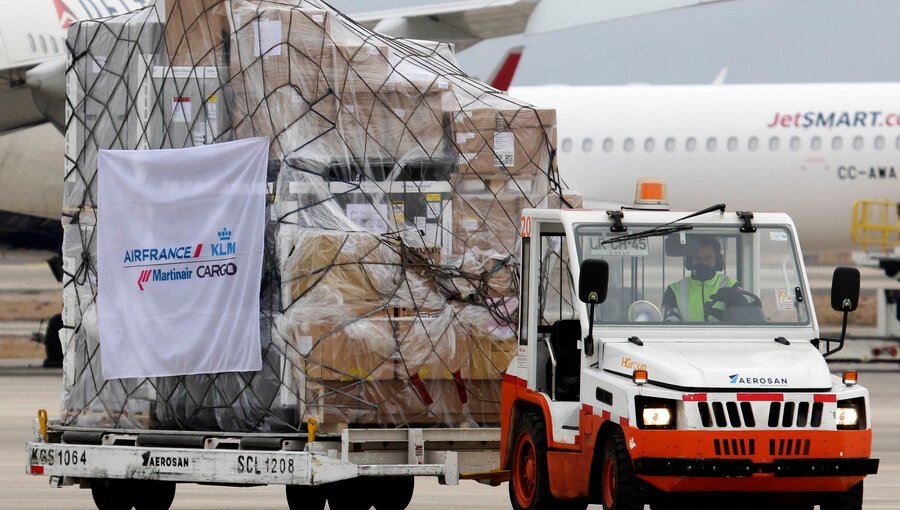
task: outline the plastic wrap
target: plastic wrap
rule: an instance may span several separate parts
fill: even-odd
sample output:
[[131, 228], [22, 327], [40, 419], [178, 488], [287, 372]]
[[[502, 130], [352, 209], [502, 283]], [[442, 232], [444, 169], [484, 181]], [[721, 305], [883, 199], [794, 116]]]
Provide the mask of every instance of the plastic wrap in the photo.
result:
[[[385, 37], [363, 27], [318, 1], [169, 0], [166, 9], [155, 6], [108, 19], [76, 23], [69, 31], [68, 116], [64, 211], [64, 346], [66, 354], [63, 418], [67, 424], [115, 427], [241, 431], [300, 430], [310, 416], [325, 424], [360, 426], [479, 426], [499, 423], [500, 380], [517, 350], [519, 220], [523, 207], [572, 206], [573, 195], [562, 195], [554, 165], [556, 112], [532, 107], [471, 78], [458, 68], [451, 45]], [[261, 300], [263, 370], [256, 372], [104, 381], [101, 375], [96, 312], [96, 207], [96, 171], [98, 149], [151, 149], [191, 147], [253, 136], [270, 138], [268, 217]]]

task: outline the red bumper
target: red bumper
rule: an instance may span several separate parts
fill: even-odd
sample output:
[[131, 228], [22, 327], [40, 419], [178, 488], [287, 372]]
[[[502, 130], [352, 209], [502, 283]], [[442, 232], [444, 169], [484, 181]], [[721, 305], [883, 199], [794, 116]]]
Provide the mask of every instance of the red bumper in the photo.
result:
[[871, 430], [857, 431], [772, 430], [760, 431], [680, 431], [660, 430], [650, 431], [627, 427], [625, 431], [627, 444], [638, 475], [652, 485], [663, 491], [807, 492], [812, 491], [845, 491], [868, 475], [877, 472], [878, 460], [869, 458], [871, 451]]

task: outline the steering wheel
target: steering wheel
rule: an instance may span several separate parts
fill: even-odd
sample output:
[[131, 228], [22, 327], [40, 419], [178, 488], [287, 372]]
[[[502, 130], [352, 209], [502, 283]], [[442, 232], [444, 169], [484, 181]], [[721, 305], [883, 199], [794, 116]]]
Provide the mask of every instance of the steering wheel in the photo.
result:
[[760, 298], [754, 294], [739, 287], [724, 287], [711, 296], [709, 300], [704, 305], [704, 311], [707, 318], [712, 317], [718, 320], [722, 320], [712, 313], [714, 303], [719, 302], [725, 304], [726, 310], [739, 307], [753, 307], [758, 308], [761, 312], [763, 305]]

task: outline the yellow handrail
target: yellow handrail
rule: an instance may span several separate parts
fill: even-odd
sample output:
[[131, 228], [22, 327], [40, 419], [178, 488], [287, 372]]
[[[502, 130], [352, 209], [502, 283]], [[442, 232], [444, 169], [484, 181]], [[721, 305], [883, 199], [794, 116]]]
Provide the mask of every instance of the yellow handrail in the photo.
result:
[[853, 241], [861, 246], [862, 250], [868, 250], [870, 246], [878, 248], [886, 252], [895, 247], [900, 246], [900, 202], [885, 200], [858, 200], [854, 202], [852, 219], [851, 236]]

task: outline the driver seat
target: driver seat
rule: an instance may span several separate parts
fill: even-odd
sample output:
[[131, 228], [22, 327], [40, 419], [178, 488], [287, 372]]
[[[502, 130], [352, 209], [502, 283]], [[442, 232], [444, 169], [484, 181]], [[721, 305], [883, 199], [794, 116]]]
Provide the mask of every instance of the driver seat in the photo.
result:
[[[556, 373], [556, 401], [578, 401], [580, 396], [581, 351], [577, 346], [581, 336], [581, 325], [578, 319], [568, 319], [555, 322], [552, 327], [550, 339], [550, 345], [557, 362]], [[552, 388], [553, 384], [552, 365], [552, 360], [548, 359], [546, 369], [547, 388]]]

